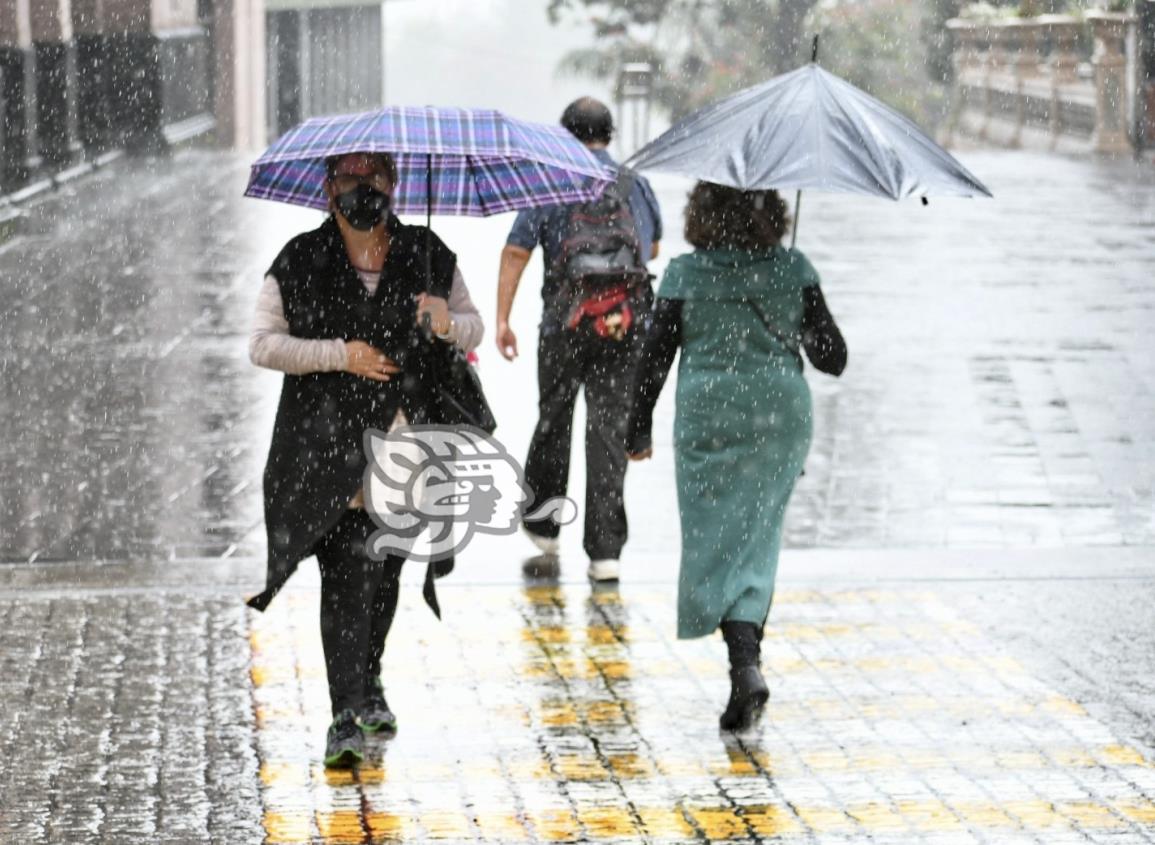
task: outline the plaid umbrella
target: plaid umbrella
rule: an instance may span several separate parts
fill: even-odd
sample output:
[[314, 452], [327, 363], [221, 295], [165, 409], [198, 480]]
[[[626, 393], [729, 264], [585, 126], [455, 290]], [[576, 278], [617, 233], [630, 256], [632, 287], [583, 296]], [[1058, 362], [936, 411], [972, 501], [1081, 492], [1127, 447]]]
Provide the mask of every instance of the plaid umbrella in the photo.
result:
[[326, 210], [329, 203], [324, 191], [326, 157], [353, 152], [388, 152], [398, 163], [399, 179], [390, 206], [395, 212], [477, 216], [485, 216], [536, 206], [590, 201], [617, 178], [564, 128], [516, 120], [494, 110], [396, 106], [363, 113], [309, 119], [286, 133], [264, 152], [254, 164], [245, 195]]

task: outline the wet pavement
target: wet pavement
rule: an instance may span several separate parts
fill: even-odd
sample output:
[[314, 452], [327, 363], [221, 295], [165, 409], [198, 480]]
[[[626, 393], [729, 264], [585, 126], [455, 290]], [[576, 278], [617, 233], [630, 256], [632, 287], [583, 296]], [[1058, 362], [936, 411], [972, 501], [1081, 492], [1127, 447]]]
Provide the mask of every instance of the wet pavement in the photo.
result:
[[[677, 543], [669, 436], [672, 390], [659, 403], [656, 460], [631, 469], [627, 490], [632, 536], [621, 590], [590, 592], [575, 532], [565, 532], [560, 582], [524, 582], [519, 569], [528, 549], [519, 538], [479, 538], [442, 589], [447, 621], [438, 625], [408, 589], [386, 658], [385, 682], [402, 727], [356, 774], [329, 774], [317, 765], [328, 715], [311, 563], [265, 616], [239, 602], [262, 579], [261, 475], [280, 379], [248, 364], [246, 334], [260, 276], [282, 242], [317, 216], [239, 198], [246, 171], [242, 159], [197, 151], [135, 171], [116, 166], [30, 209], [24, 236], [0, 247], [0, 419], [11, 434], [0, 447], [0, 679], [0, 843], [493, 841], [1155, 842], [1155, 513], [1153, 452], [1155, 175], [1129, 164], [973, 152], [965, 160], [996, 192], [997, 201], [898, 205], [811, 195], [804, 205], [800, 243], [822, 272], [829, 302], [851, 345], [851, 366], [840, 381], [813, 374], [817, 438], [788, 516], [788, 547], [764, 656], [773, 697], [760, 729], [734, 740], [715, 728], [726, 690], [724, 648], [717, 638], [679, 643], [672, 637]], [[534, 288], [528, 280], [514, 317], [527, 356], [507, 366], [485, 340], [481, 366], [507, 446], [522, 453], [532, 427]], [[488, 320], [506, 220], [439, 222]], [[682, 183], [655, 179], [670, 229], [663, 254], [676, 255]]]
[[[185, 588], [0, 589], [3, 714], [0, 718], [0, 842], [342, 843], [405, 842], [733, 842], [1022, 843], [1155, 841], [1155, 740], [1152, 735], [1150, 607], [1155, 599], [1155, 575], [1087, 581], [891, 581], [870, 584], [831, 578], [810, 584], [799, 567], [780, 589], [763, 653], [773, 699], [759, 728], [737, 738], [719, 733], [715, 723], [726, 693], [725, 649], [717, 639], [677, 642], [670, 585], [636, 584], [605, 592], [569, 583], [455, 584], [442, 590], [447, 620], [439, 625], [422, 605], [416, 586], [406, 594], [386, 656], [385, 683], [400, 726], [395, 737], [370, 739], [367, 760], [356, 772], [330, 772], [319, 764], [329, 704], [317, 626], [318, 594], [301, 582], [263, 616], [244, 611], [236, 594], [191, 580]], [[1105, 658], [1133, 661], [1116, 677], [1098, 663]], [[1138, 718], [1118, 718], [1129, 704], [1141, 708]], [[1113, 641], [1136, 636], [1130, 655]]]

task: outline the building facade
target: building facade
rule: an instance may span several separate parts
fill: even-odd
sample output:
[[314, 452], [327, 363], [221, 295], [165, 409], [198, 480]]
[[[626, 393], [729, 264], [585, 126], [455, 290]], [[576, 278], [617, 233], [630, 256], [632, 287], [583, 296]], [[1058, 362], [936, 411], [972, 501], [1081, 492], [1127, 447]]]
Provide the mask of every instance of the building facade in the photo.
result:
[[381, 0], [358, 2], [347, 0], [266, 0], [267, 16], [268, 131], [271, 138], [279, 135], [301, 120], [316, 116], [365, 110], [381, 106], [384, 94], [384, 6]]
[[264, 141], [264, 12], [262, 0], [0, 0], [0, 192], [12, 190], [32, 179], [121, 147], [132, 153], [156, 153], [181, 140], [215, 132], [224, 144], [246, 148], [258, 146]]

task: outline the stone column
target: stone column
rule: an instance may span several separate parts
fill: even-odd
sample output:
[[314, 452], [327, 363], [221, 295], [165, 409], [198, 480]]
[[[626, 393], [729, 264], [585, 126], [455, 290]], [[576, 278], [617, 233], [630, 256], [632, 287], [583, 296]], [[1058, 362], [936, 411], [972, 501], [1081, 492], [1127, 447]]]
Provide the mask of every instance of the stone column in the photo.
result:
[[31, 42], [28, 0], [3, 0], [0, 4], [0, 191], [20, 186], [28, 177], [27, 161], [28, 157], [27, 93], [25, 89], [25, 66], [30, 54]]
[[35, 60], [37, 144], [43, 165], [51, 169], [61, 169], [71, 163], [75, 152], [74, 123], [70, 114], [71, 89], [74, 78], [72, 64], [72, 29], [70, 0], [31, 0], [31, 27]]
[[265, 104], [265, 8], [263, 0], [216, 0], [214, 25], [215, 75], [215, 113], [218, 139], [223, 145], [238, 149], [256, 149], [263, 145], [265, 138], [266, 109]]
[[1010, 40], [1010, 33], [1004, 24], [993, 22], [986, 22], [985, 29], [988, 45], [984, 67], [984, 119], [978, 134], [981, 139], [987, 139], [995, 118], [997, 98], [996, 91], [1005, 77], [1008, 64], [1008, 47]]
[[104, 10], [109, 100], [108, 109], [111, 138], [114, 144], [123, 146], [130, 154], [157, 154], [167, 150], [168, 145], [163, 133], [161, 105], [161, 71], [157, 40], [152, 33], [152, 3], [148, 0], [104, 0]]
[[98, 155], [110, 148], [108, 104], [109, 91], [108, 59], [103, 30], [103, 0], [72, 0], [72, 18], [76, 56], [77, 86], [77, 135], [87, 154]]
[[959, 19], [952, 19], [946, 22], [946, 27], [953, 37], [951, 60], [954, 72], [954, 77], [946, 140], [948, 145], [953, 143], [955, 134], [972, 102], [972, 87], [975, 83], [975, 77], [981, 70], [982, 57], [977, 46], [977, 28], [972, 22]]
[[1072, 16], [1045, 16], [1041, 19], [1051, 39], [1052, 48], [1048, 63], [1051, 88], [1051, 95], [1049, 128], [1052, 149], [1057, 145], [1063, 133], [1063, 119], [1064, 87], [1076, 83], [1079, 60], [1077, 49], [1078, 38], [1083, 24]]
[[1052, 80], [1060, 84], [1068, 84], [1076, 81], [1079, 61], [1077, 46], [1079, 36], [1082, 30], [1082, 24], [1075, 17], [1055, 15], [1042, 19], [1052, 41], [1052, 48], [1048, 61], [1048, 66]]
[[1040, 27], [1033, 19], [1021, 19], [1008, 24], [1008, 29], [1012, 34], [1014, 49], [1011, 58], [1016, 92], [1012, 134], [1008, 141], [1008, 147], [1021, 147], [1023, 130], [1027, 120], [1029, 92], [1032, 82], [1038, 76], [1040, 63], [1039, 44]]
[[1030, 79], [1038, 76], [1041, 62], [1041, 37], [1044, 31], [1043, 25], [1036, 19], [1024, 19], [1017, 22], [1015, 26], [1019, 34], [1017, 40], [1018, 50], [1015, 60], [1016, 75], [1022, 79]]
[[1095, 44], [1092, 60], [1095, 74], [1096, 102], [1096, 125], [1092, 140], [1093, 149], [1097, 152], [1112, 154], [1129, 153], [1132, 149], [1127, 129], [1126, 112], [1126, 73], [1127, 61], [1123, 51], [1123, 43], [1128, 23], [1133, 19], [1128, 15], [1093, 11], [1087, 13], [1086, 18], [1091, 23]]

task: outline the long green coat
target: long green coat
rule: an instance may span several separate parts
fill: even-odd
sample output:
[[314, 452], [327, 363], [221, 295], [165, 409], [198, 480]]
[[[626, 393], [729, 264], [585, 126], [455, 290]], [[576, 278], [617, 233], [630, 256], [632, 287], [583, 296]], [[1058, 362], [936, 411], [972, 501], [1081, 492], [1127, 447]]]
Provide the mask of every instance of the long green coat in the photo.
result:
[[808, 452], [812, 434], [812, 401], [800, 364], [785, 340], [773, 336], [746, 299], [753, 299], [780, 334], [799, 337], [804, 309], [803, 288], [819, 284], [815, 270], [800, 252], [779, 247], [766, 252], [698, 251], [671, 260], [657, 296], [683, 300], [681, 357], [677, 382], [674, 439], [677, 490], [681, 517], [682, 553], [678, 601], [678, 637], [691, 638], [711, 634], [724, 619], [764, 624], [773, 596], [785, 509]]

